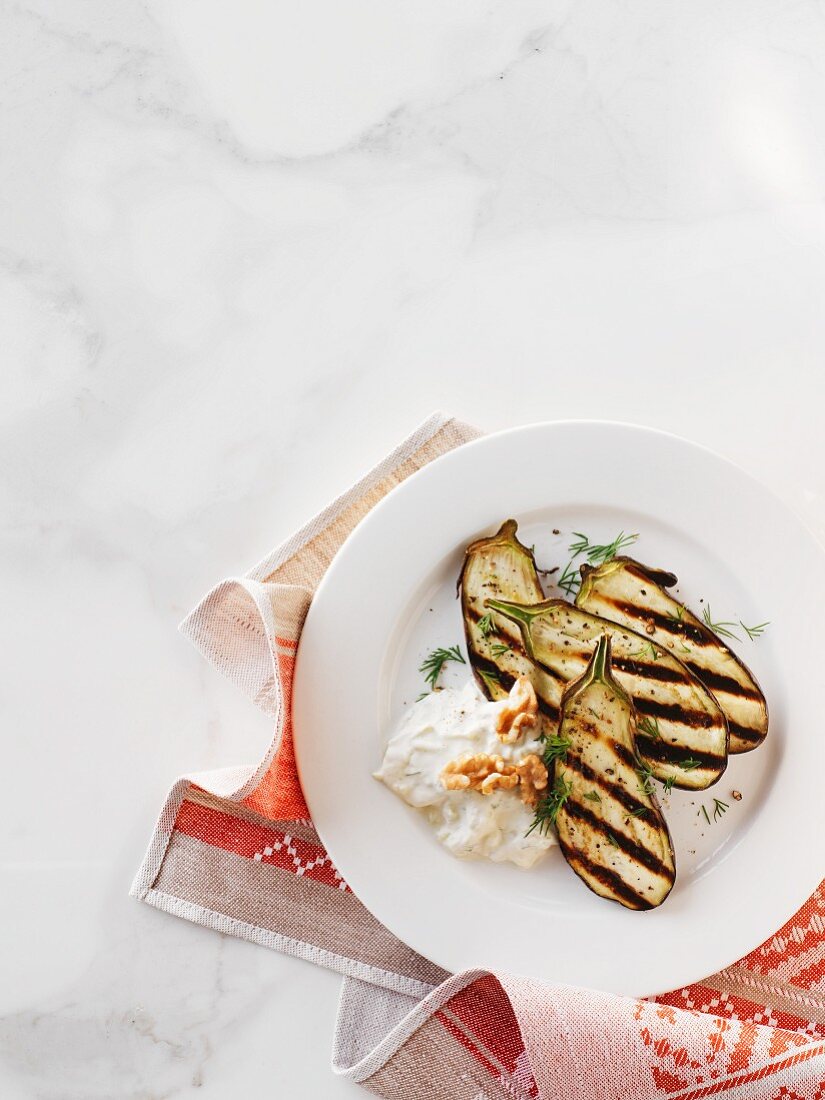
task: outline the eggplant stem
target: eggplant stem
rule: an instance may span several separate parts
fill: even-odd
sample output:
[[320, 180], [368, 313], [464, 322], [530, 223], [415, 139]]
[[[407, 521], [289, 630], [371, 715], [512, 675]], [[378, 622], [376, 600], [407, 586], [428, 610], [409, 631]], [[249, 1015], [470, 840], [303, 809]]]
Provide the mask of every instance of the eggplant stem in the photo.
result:
[[591, 659], [591, 678], [597, 680], [607, 683], [611, 657], [611, 641], [608, 633], [603, 633], [599, 638], [593, 655]]
[[486, 607], [498, 612], [514, 621], [521, 622], [529, 625], [537, 613], [531, 609], [515, 603], [493, 599], [486, 599], [484, 602]]

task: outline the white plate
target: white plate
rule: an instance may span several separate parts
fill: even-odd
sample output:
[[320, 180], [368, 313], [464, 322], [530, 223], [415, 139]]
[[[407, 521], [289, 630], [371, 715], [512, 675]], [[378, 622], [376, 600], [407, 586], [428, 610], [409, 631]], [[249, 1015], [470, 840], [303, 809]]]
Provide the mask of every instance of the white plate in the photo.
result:
[[[401, 939], [449, 971], [479, 965], [626, 994], [648, 995], [680, 987], [732, 963], [768, 937], [800, 906], [822, 879], [821, 841], [825, 827], [825, 748], [817, 689], [823, 682], [822, 622], [825, 605], [822, 549], [801, 522], [764, 488], [722, 458], [681, 439], [646, 429], [597, 421], [542, 424], [493, 435], [444, 456], [401, 484], [365, 518], [338, 553], [314, 598], [300, 641], [294, 689], [294, 724], [300, 776], [314, 822], [336, 866], [364, 904]], [[677, 791], [662, 800], [676, 846], [677, 884], [660, 910], [634, 913], [592, 895], [567, 866], [557, 848], [533, 870], [456, 860], [438, 844], [423, 818], [373, 778], [393, 723], [424, 686], [417, 666], [434, 645], [465, 644], [455, 587], [465, 545], [512, 516], [519, 520], [522, 541], [535, 544], [539, 566], [565, 565], [572, 530], [608, 541], [621, 530], [641, 536], [632, 552], [645, 562], [677, 572], [680, 597], [696, 610], [709, 601], [715, 618], [771, 623], [762, 638], [733, 646], [758, 676], [767, 697], [771, 718], [768, 739], [756, 752], [732, 758], [722, 780], [704, 795]], [[700, 805], [712, 811], [714, 795], [730, 805], [727, 814], [707, 826]], [[470, 669], [452, 664], [446, 683], [467, 680]]]

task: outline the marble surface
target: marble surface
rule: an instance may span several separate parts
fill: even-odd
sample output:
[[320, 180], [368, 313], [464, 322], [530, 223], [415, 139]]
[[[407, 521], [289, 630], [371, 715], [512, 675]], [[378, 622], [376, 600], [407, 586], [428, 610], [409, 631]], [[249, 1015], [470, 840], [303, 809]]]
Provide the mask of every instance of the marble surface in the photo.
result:
[[768, 483], [825, 535], [823, 414], [825, 331], [825, 21], [820, 3], [752, 0], [665, 5], [649, 0], [379, 3], [185, 0], [24, 0], [0, 10], [0, 314], [2, 320], [0, 440], [3, 799], [0, 979], [0, 1095], [38, 1098], [345, 1097], [360, 1091], [330, 1077], [329, 1054], [339, 981], [333, 974], [170, 918], [127, 899], [126, 892], [171, 779], [182, 771], [254, 759], [269, 736], [267, 721], [208, 669], [175, 630], [180, 617], [215, 580], [249, 565], [353, 480], [437, 406], [491, 429], [541, 419], [594, 415], [665, 427], [716, 448]]

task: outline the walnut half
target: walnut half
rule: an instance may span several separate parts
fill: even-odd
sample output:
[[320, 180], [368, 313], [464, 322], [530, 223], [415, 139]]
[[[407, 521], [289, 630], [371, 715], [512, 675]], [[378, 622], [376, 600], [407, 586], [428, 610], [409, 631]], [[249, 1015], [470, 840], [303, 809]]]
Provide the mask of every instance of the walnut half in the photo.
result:
[[537, 723], [538, 705], [535, 691], [529, 679], [525, 676], [518, 676], [497, 718], [496, 725], [497, 736], [503, 743], [514, 743], [518, 741], [525, 730], [534, 728]]
[[529, 753], [516, 765], [519, 779], [519, 793], [522, 800], [528, 807], [533, 808], [537, 805], [541, 792], [547, 788], [549, 779], [548, 770], [541, 758], [536, 753]]
[[443, 785], [449, 790], [476, 790], [487, 795], [497, 789], [509, 789], [514, 787], [520, 782], [515, 766], [506, 763], [501, 756], [481, 753], [462, 757], [448, 763], [443, 770], [441, 777]]
[[442, 771], [441, 782], [447, 790], [475, 790], [486, 795], [496, 790], [518, 788], [521, 799], [528, 807], [534, 807], [538, 801], [539, 795], [548, 785], [548, 771], [541, 759], [536, 753], [529, 753], [515, 764], [505, 762], [501, 756], [489, 754], [477, 754], [461, 757], [448, 763]]

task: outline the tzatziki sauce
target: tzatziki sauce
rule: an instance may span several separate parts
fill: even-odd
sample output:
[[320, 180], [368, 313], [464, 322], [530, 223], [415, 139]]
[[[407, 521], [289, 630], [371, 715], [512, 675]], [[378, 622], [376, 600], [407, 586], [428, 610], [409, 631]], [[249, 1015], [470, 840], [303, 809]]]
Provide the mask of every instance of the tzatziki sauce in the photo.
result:
[[528, 735], [515, 744], [502, 743], [496, 732], [496, 719], [506, 701], [488, 702], [472, 680], [459, 689], [447, 688], [429, 693], [406, 710], [387, 745], [383, 762], [374, 776], [427, 818], [439, 841], [454, 855], [463, 859], [486, 859], [496, 862], [511, 862], [523, 868], [531, 867], [557, 842], [552, 832], [542, 833], [537, 829], [528, 835], [534, 812], [523, 803], [516, 790], [497, 790], [488, 795], [474, 790], [447, 790], [440, 779], [443, 769], [450, 762], [464, 755], [486, 753], [502, 757], [507, 762], [517, 762], [529, 753], [543, 754], [543, 742]]

